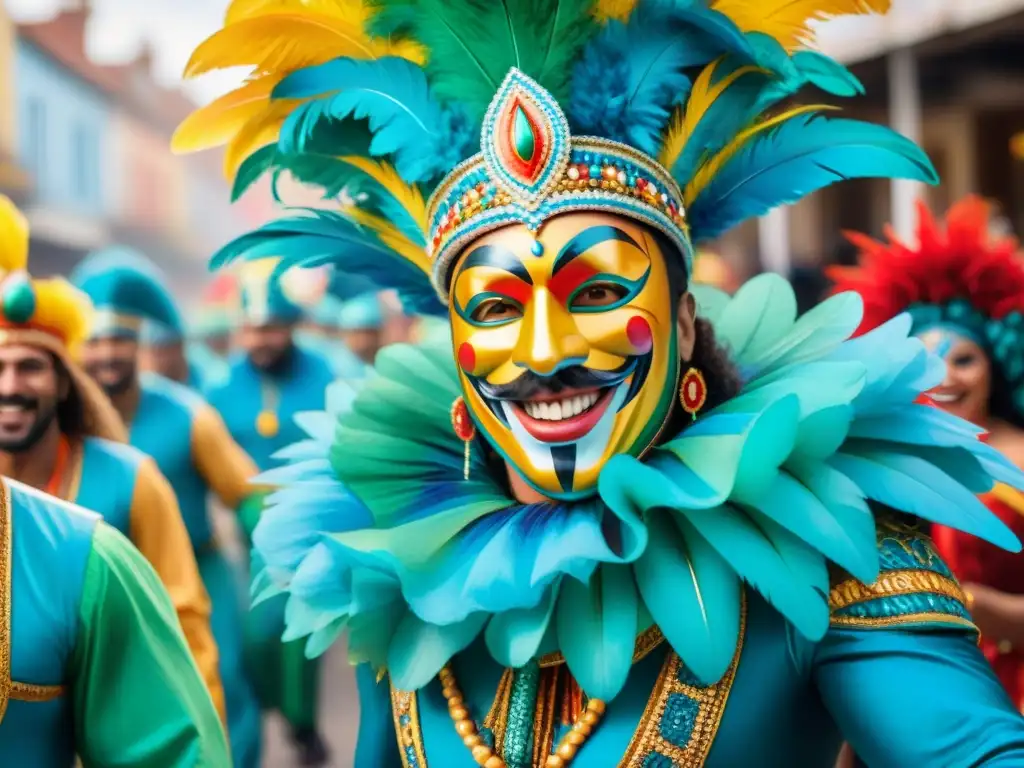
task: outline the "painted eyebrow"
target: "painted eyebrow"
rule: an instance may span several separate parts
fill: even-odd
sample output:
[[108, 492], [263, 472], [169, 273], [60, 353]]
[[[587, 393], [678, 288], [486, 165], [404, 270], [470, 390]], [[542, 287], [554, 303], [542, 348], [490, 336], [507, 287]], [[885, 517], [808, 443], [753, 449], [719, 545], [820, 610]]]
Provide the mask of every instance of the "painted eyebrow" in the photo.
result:
[[559, 252], [552, 269], [552, 276], [557, 273], [580, 255], [602, 243], [613, 240], [630, 244], [642, 252], [646, 252], [631, 236], [624, 231], [616, 227], [608, 225], [596, 225], [580, 232], [569, 241]]
[[533, 285], [532, 279], [523, 262], [510, 250], [493, 245], [484, 245], [473, 250], [466, 258], [460, 271], [464, 271], [472, 267], [483, 266], [498, 268], [510, 273], [528, 285]]

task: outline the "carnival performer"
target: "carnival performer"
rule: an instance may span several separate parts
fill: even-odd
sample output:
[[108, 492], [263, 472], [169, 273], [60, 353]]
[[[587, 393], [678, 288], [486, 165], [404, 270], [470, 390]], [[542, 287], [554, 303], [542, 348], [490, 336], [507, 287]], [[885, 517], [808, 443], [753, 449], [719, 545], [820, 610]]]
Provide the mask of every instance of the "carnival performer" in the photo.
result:
[[171, 601], [151, 567], [125, 537], [95, 514], [12, 480], [0, 478], [0, 546], [5, 554], [0, 560], [0, 593], [6, 596], [0, 617], [0, 755], [4, 765], [38, 768], [69, 768], [78, 756], [84, 768], [119, 768], [130, 765], [151, 768], [224, 768], [231, 764], [223, 726], [182, 636]]
[[[254, 535], [255, 548], [266, 564], [263, 595], [288, 594], [288, 638], [308, 636], [307, 654], [318, 655], [344, 631], [360, 685], [359, 766], [771, 766], [832, 767], [844, 737], [873, 768], [1024, 763], [1024, 724], [981, 655], [962, 593], [916, 521], [946, 522], [1013, 551], [1021, 544], [973, 495], [997, 480], [1020, 486], [1024, 476], [958, 418], [913, 401], [941, 379], [941, 365], [899, 319], [858, 340], [862, 303], [854, 294], [839, 295], [797, 320], [793, 290], [776, 274], [749, 281], [734, 297], [690, 283], [694, 244], [838, 180], [866, 176], [937, 180], [920, 148], [887, 128], [832, 116], [819, 106], [778, 107], [808, 82], [839, 96], [860, 92], [858, 81], [835, 61], [807, 49], [813, 20], [827, 14], [885, 8], [888, 2], [757, 0], [658, 2], [386, 0], [337, 14], [296, 0], [271, 6], [234, 2], [223, 29], [197, 48], [187, 72], [249, 63], [257, 74], [242, 87], [263, 126], [287, 113], [272, 151], [253, 145], [273, 170], [311, 162], [355, 187], [340, 207], [276, 220], [224, 247], [213, 264], [280, 255], [283, 267], [328, 263], [399, 293], [406, 308], [450, 318], [450, 341], [388, 347], [378, 354], [373, 378], [330, 392], [333, 419], [303, 419], [311, 439], [289, 450], [290, 465], [264, 478], [278, 487]], [[228, 98], [187, 123], [193, 132], [228, 108]], [[241, 51], [254, 30], [279, 30]]]
[[203, 371], [193, 360], [188, 348], [185, 322], [165, 278], [155, 265], [144, 264], [151, 269], [154, 290], [160, 292], [160, 300], [152, 314], [153, 318], [143, 321], [139, 335], [139, 369], [144, 372], [152, 372], [171, 380], [199, 390], [203, 387]]
[[219, 655], [219, 669], [224, 689], [231, 749], [235, 767], [252, 768], [259, 765], [261, 722], [259, 707], [243, 665], [243, 632], [246, 601], [244, 568], [225, 557], [215, 536], [206, 498], [212, 492], [228, 509], [236, 509], [243, 520], [249, 514], [247, 510], [261, 503], [262, 493], [249, 483], [257, 471], [252, 461], [229, 435], [218, 413], [191, 388], [155, 374], [137, 374], [138, 334], [145, 321], [164, 321], [168, 310], [159, 308], [166, 297], [156, 279], [153, 266], [139, 254], [118, 248], [91, 253], [72, 274], [72, 282], [89, 297], [94, 307], [94, 324], [81, 353], [85, 369], [104, 389], [128, 427], [130, 444], [152, 458], [175, 492], [201, 575], [212, 602], [211, 624]]
[[[239, 352], [231, 359], [227, 376], [206, 393], [210, 404], [219, 411], [231, 434], [263, 471], [280, 464], [273, 456], [303, 436], [295, 415], [324, 409], [326, 387], [336, 378], [327, 360], [316, 352], [294, 344], [293, 334], [302, 317], [302, 309], [288, 298], [276, 273], [274, 259], [248, 265], [241, 273], [241, 314], [238, 334]], [[264, 708], [279, 711], [290, 725], [292, 738], [303, 765], [323, 765], [327, 760], [327, 748], [317, 728], [319, 664], [305, 658], [303, 641], [282, 643], [284, 600], [278, 600], [252, 609], [248, 634], [254, 685]], [[258, 517], [248, 517], [247, 533], [251, 534]]]
[[[865, 310], [861, 331], [866, 332], [907, 311], [913, 320], [912, 332], [946, 362], [945, 378], [927, 395], [937, 406], [983, 429], [982, 438], [1019, 467], [1024, 467], [1024, 264], [1015, 239], [990, 236], [990, 207], [979, 197], [969, 197], [951, 206], [944, 222], [937, 221], [923, 202], [918, 204], [916, 243], [903, 242], [890, 232], [888, 242], [878, 242], [862, 234], [850, 233], [848, 237], [861, 251], [860, 267], [833, 267], [828, 273], [836, 282], [836, 290], [856, 290], [863, 298]], [[1024, 634], [1024, 558], [949, 528], [937, 525], [932, 533], [939, 550], [973, 600], [972, 616], [982, 633], [982, 649], [1014, 702], [1024, 709], [1024, 650], [1011, 641]], [[1019, 537], [1024, 535], [1024, 496], [1002, 483], [983, 496], [987, 506]]]
[[202, 583], [175, 495], [151, 459], [128, 445], [124, 424], [100, 388], [80, 367], [73, 356], [87, 336], [91, 309], [87, 298], [63, 279], [32, 280], [26, 271], [29, 242], [28, 223], [9, 199], [0, 195], [0, 274], [5, 275], [0, 323], [0, 452], [3, 456], [3, 474], [95, 512], [131, 540], [156, 571], [170, 595], [189, 646], [218, 708], [223, 712], [224, 703], [215, 645], [210, 628], [210, 600]]

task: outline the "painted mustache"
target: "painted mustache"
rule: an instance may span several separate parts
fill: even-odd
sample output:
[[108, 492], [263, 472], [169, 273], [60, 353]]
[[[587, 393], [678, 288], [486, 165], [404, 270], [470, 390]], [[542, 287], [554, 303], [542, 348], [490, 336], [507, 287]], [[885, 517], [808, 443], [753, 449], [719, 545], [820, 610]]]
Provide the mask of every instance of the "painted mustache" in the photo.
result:
[[625, 380], [633, 370], [635, 365], [635, 361], [629, 361], [617, 369], [609, 371], [596, 370], [577, 365], [565, 368], [549, 376], [542, 376], [527, 370], [519, 377], [513, 381], [503, 385], [493, 385], [482, 379], [475, 380], [478, 390], [483, 397], [493, 401], [525, 401], [541, 394], [556, 394], [564, 390], [597, 388], [601, 389], [615, 386]]

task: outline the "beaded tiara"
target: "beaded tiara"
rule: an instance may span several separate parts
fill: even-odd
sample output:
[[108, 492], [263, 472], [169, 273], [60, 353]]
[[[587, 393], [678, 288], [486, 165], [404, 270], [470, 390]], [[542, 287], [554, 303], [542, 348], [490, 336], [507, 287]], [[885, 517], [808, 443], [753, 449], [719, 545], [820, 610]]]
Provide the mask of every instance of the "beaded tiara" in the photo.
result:
[[516, 68], [510, 70], [485, 114], [481, 138], [481, 152], [456, 167], [438, 186], [428, 202], [429, 241], [428, 250], [433, 266], [433, 282], [440, 296], [446, 301], [450, 272], [457, 255], [470, 242], [486, 233], [513, 223], [522, 224], [537, 232], [546, 220], [560, 213], [591, 210], [619, 213], [662, 231], [681, 251], [689, 274], [692, 263], [692, 248], [686, 229], [681, 190], [668, 172], [645, 154], [625, 144], [595, 137], [571, 137], [568, 121], [556, 100], [542, 87]]

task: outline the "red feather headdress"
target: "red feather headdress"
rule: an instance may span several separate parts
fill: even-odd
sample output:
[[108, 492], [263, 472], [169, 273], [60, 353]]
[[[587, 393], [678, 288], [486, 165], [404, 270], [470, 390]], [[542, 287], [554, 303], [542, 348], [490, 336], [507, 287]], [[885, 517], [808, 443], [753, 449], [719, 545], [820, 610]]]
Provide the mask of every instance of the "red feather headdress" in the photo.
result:
[[890, 228], [886, 228], [887, 242], [881, 242], [859, 233], [844, 233], [849, 240], [861, 250], [860, 265], [856, 267], [831, 267], [826, 273], [835, 283], [834, 292], [855, 291], [863, 297], [864, 317], [858, 332], [864, 333], [886, 322], [914, 305], [943, 306], [956, 299], [967, 301], [979, 314], [997, 321], [1014, 311], [1024, 313], [1024, 259], [1017, 252], [1018, 242], [1012, 238], [993, 238], [989, 232], [989, 205], [979, 197], [970, 196], [951, 206], [942, 227], [922, 201], [917, 206], [917, 247], [901, 242]]

